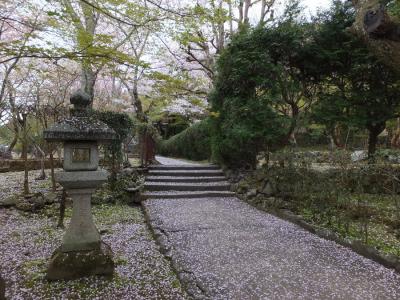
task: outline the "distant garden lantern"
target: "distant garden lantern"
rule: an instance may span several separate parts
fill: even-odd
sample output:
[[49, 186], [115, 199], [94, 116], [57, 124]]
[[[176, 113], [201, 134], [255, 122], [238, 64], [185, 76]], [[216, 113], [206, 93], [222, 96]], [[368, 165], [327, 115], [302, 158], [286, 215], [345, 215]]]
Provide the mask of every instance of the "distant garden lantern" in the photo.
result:
[[93, 221], [91, 209], [91, 196], [97, 187], [107, 181], [108, 174], [105, 170], [99, 169], [99, 158], [98, 145], [102, 143], [110, 143], [115, 137], [115, 132], [102, 122], [90, 115], [88, 110], [90, 102], [89, 96], [79, 90], [71, 96], [71, 104], [75, 105], [71, 112], [71, 117], [53, 125], [50, 129], [44, 131], [44, 139], [49, 142], [62, 142], [64, 146], [64, 160], [63, 171], [56, 173], [56, 179], [65, 189], [73, 201], [73, 210], [70, 224], [63, 239], [61, 247], [54, 252], [47, 273], [48, 280], [71, 279], [93, 275], [111, 275], [114, 270], [114, 264], [112, 260], [112, 253], [110, 247], [102, 242], [100, 235]]

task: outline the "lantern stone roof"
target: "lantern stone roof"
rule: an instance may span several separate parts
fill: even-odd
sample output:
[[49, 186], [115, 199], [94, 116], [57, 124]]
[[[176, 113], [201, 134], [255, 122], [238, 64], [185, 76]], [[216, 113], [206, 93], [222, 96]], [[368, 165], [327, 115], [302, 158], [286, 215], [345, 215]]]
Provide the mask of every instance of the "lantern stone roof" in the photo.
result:
[[90, 114], [88, 109], [90, 103], [90, 99], [88, 95], [82, 91], [78, 91], [73, 94], [70, 99], [71, 103], [74, 104], [74, 108], [71, 112], [72, 116], [52, 125], [50, 128], [44, 131], [44, 140], [51, 142], [76, 141], [97, 141], [100, 143], [108, 143], [115, 139], [116, 134], [115, 131], [106, 124]]

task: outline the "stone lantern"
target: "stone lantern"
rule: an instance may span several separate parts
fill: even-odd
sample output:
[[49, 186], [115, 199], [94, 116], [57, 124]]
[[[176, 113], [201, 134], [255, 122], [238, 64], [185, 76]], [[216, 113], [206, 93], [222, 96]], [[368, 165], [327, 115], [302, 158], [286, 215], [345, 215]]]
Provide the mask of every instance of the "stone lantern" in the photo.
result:
[[49, 129], [44, 131], [44, 139], [49, 142], [62, 142], [64, 146], [64, 158], [63, 171], [56, 173], [55, 178], [65, 189], [73, 201], [73, 208], [71, 221], [62, 241], [62, 245], [53, 253], [47, 273], [48, 280], [71, 279], [93, 275], [112, 275], [114, 270], [111, 248], [102, 242], [100, 235], [93, 221], [91, 209], [91, 196], [97, 187], [107, 181], [108, 174], [105, 170], [99, 169], [99, 157], [98, 144], [111, 142], [115, 136], [115, 132], [102, 122], [91, 116], [88, 111], [90, 102], [89, 96], [79, 90], [73, 94], [70, 100], [74, 107], [71, 111], [71, 117], [55, 124]]

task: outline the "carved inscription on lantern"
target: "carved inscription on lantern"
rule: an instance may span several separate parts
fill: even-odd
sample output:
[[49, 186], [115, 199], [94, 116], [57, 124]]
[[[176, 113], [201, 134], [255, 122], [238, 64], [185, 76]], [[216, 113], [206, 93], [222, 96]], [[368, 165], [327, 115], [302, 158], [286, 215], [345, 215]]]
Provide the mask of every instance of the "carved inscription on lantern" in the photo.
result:
[[80, 147], [78, 148], [73, 148], [72, 151], [72, 162], [80, 162], [89, 163], [90, 161], [90, 148], [88, 147]]

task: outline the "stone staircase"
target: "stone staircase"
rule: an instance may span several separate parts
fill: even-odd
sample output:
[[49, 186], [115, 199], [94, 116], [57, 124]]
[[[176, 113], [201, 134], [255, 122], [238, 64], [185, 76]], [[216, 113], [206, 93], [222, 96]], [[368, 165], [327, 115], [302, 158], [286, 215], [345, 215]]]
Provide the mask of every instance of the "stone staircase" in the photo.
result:
[[226, 179], [222, 171], [218, 166], [212, 165], [156, 165], [150, 167], [145, 184], [145, 193], [141, 196], [145, 199], [184, 199], [197, 198], [220, 197], [231, 197], [235, 195], [230, 189], [230, 184]]

